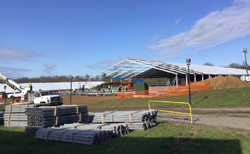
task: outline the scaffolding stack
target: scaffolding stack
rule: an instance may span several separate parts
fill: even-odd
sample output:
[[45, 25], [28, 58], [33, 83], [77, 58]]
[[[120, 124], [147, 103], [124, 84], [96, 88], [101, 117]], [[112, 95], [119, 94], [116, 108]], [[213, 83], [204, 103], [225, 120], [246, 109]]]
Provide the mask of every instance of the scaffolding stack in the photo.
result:
[[13, 127], [23, 127], [27, 126], [27, 122], [28, 118], [26, 112], [26, 108], [33, 107], [33, 105], [31, 105], [28, 103], [24, 103], [22, 104], [15, 104], [7, 105], [5, 106], [4, 121], [4, 126]]
[[4, 125], [4, 111], [0, 111], [0, 125]]
[[36, 133], [35, 138], [37, 139], [41, 139], [46, 140], [66, 142], [73, 143], [83, 144], [92, 145], [101, 143], [107, 140], [113, 139], [112, 138], [112, 133], [108, 130], [85, 130], [67, 129], [48, 128], [40, 128]]
[[125, 135], [129, 133], [129, 128], [126, 124], [124, 125], [123, 123], [119, 124], [104, 124], [106, 125], [100, 124], [86, 124], [75, 123], [71, 124], [66, 124], [62, 126], [58, 127], [61, 129], [69, 129], [86, 130], [108, 130], [112, 133], [112, 137], [117, 137]]
[[157, 115], [157, 110], [143, 110], [139, 111], [112, 111], [100, 112], [92, 114], [88, 116], [88, 120], [91, 124], [76, 123], [66, 124], [56, 127], [44, 128], [40, 128], [36, 131], [35, 138], [39, 139], [57, 141], [75, 143], [92, 145], [101, 143], [107, 140], [124, 135], [128, 134], [132, 130], [145, 130], [150, 128], [156, 125], [157, 123], [156, 119]]
[[77, 122], [82, 123], [87, 121], [88, 113], [87, 106], [85, 105], [77, 105], [73, 106], [61, 106], [49, 107], [29, 108], [27, 109], [28, 121], [28, 126], [34, 126], [47, 127], [58, 126], [69, 123], [73, 123]]
[[26, 126], [25, 129], [25, 133], [28, 135], [35, 136], [38, 129], [43, 128], [39, 126]]
[[140, 111], [110, 111], [94, 113], [88, 116], [88, 121], [94, 123], [103, 123], [101, 124], [108, 123], [126, 123], [130, 130], [145, 130], [150, 128], [156, 125], [157, 123], [157, 110], [142, 110]]
[[132, 130], [145, 130], [151, 128], [157, 124], [157, 110], [149, 110], [127, 111], [110, 111], [94, 113], [90, 115], [88, 114], [88, 110], [86, 105], [46, 106], [39, 107], [35, 107], [29, 104], [14, 104], [5, 106], [4, 121], [5, 126], [13, 127], [11, 126], [25, 127], [26, 134], [34, 136], [38, 139], [75, 143], [91, 145], [98, 144], [116, 137], [119, 137], [128, 134]]

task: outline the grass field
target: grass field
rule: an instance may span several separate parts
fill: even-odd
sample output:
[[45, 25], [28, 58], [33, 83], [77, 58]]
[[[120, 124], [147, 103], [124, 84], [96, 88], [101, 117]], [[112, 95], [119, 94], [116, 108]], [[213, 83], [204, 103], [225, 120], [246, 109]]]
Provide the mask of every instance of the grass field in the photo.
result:
[[[241, 106], [250, 106], [250, 87], [243, 87], [239, 88], [232, 88], [226, 89], [210, 90], [202, 91], [198, 93], [192, 95], [192, 107], [214, 107]], [[105, 100], [88, 105], [89, 109], [106, 108], [137, 108], [135, 107], [143, 108], [147, 108], [147, 102], [150, 100], [158, 100], [171, 101], [188, 102], [188, 96], [184, 96], [180, 97], [165, 97], [151, 98], [147, 98], [139, 99], [141, 98], [133, 99], [115, 99]], [[154, 107], [177, 106], [179, 105], [163, 104], [156, 103], [151, 105]]]
[[[202, 91], [198, 93], [192, 95], [192, 107], [223, 107], [246, 106], [250, 106], [250, 87], [242, 87], [238, 88], [230, 88], [226, 89], [210, 90]], [[111, 98], [113, 99], [108, 99], [101, 96], [98, 97], [100, 98], [94, 98], [95, 101], [90, 103], [86, 102], [90, 110], [93, 109], [93, 110], [97, 109], [126, 108], [147, 108], [148, 106], [147, 102], [150, 100], [156, 100], [173, 101], [188, 102], [188, 96], [176, 97], [166, 97], [150, 98], [122, 99], [116, 99], [116, 97]], [[73, 104], [85, 104], [85, 101], [80, 101], [78, 96], [73, 96], [72, 101]], [[179, 105], [152, 103], [152, 107], [160, 107], [177, 106]], [[64, 104], [69, 104], [69, 100], [68, 96], [64, 96]], [[0, 110], [4, 109], [4, 105], [0, 105]]]
[[[24, 128], [11, 128], [0, 126], [0, 152], [3, 153], [152, 153], [230, 153], [246, 153], [244, 154], [250, 153], [250, 133], [245, 131], [233, 130], [205, 126], [182, 124], [161, 123], [154, 128], [144, 131], [135, 131], [125, 136], [111, 140], [101, 144], [93, 146], [82, 145], [57, 142], [37, 140], [31, 136], [27, 136], [24, 132]], [[246, 106], [250, 106], [250, 87], [245, 87], [243, 88], [236, 88], [204, 91], [192, 95], [192, 107], [201, 107]], [[147, 101], [153, 99], [118, 99], [113, 98], [111, 99], [105, 99], [88, 104], [88, 109], [123, 108], [147, 108]], [[153, 98], [155, 100], [179, 101], [184, 102], [188, 102], [188, 96], [183, 97], [175, 97]], [[165, 107], [165, 104], [155, 104], [155, 107]]]
[[237, 154], [244, 153], [250, 153], [250, 133], [244, 132], [240, 132], [212, 127], [200, 126], [194, 126], [179, 124], [162, 123], [151, 129], [144, 131], [135, 131], [125, 136], [108, 141], [101, 144], [92, 146], [48, 141], [38, 140], [31, 136], [26, 135], [23, 128], [9, 128], [1, 126], [0, 129], [0, 152], [3, 153], [117, 153], [187, 153], [233, 153]]

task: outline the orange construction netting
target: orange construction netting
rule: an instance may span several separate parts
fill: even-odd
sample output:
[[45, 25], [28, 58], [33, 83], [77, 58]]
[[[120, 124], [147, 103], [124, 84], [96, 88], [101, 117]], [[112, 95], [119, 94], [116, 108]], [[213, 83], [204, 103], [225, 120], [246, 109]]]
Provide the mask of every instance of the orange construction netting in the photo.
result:
[[[127, 91], [117, 92], [117, 99], [126, 98], [146, 98], [159, 97], [178, 96], [187, 96], [189, 93], [188, 85], [187, 87], [186, 84], [180, 84], [178, 87], [174, 86], [169, 86], [153, 87], [149, 87], [149, 90], [141, 91]], [[196, 93], [202, 90], [209, 90], [210, 88], [210, 84], [209, 82], [201, 81], [199, 82], [194, 82], [190, 83], [191, 91], [191, 93]]]

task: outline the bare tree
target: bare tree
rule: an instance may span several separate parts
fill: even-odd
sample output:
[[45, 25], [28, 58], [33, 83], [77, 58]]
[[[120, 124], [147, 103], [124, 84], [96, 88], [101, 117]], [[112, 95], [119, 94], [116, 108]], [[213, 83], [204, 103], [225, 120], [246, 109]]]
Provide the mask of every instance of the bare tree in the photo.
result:
[[[38, 82], [69, 82], [71, 76], [68, 76], [65, 75], [61, 76], [43, 76], [32, 78], [24, 77], [15, 79], [16, 82], [19, 83], [23, 83], [32, 82], [32, 83], [36, 82], [40, 83]], [[73, 76], [73, 81], [88, 81], [90, 79], [90, 75], [86, 74], [85, 76]], [[100, 80], [98, 77], [96, 77], [92, 79], [93, 81]]]
[[232, 63], [228, 65], [228, 67], [233, 68], [242, 68], [242, 65], [238, 63]]
[[206, 62], [202, 65], [209, 66], [215, 66], [213, 64], [209, 62]]
[[86, 80], [89, 80], [90, 79], [90, 75], [86, 74], [85, 77]]

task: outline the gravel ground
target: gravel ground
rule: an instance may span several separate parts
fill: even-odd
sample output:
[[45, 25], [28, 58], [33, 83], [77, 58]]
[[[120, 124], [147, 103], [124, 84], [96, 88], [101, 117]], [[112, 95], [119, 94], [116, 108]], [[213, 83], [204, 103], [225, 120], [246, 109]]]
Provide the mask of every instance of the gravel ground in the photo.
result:
[[[193, 120], [195, 125], [199, 125], [199, 124], [203, 125], [207, 125], [219, 127], [233, 128], [235, 129], [250, 130], [250, 107], [237, 107], [235, 108], [194, 108], [192, 109], [193, 115]], [[158, 121], [163, 122], [173, 122], [190, 123], [190, 116], [188, 115], [184, 115], [160, 112], [158, 117]], [[179, 110], [176, 107], [175, 110]], [[182, 110], [184, 109], [179, 109]]]

